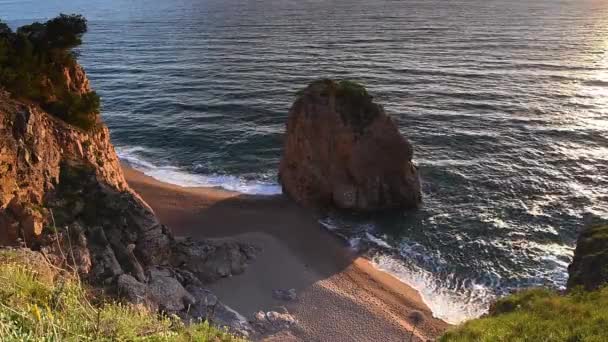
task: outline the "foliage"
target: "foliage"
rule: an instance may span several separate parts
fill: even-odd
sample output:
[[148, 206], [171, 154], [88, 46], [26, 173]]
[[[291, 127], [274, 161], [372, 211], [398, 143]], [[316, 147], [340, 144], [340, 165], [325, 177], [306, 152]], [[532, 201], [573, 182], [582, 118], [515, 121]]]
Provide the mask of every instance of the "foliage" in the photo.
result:
[[335, 96], [335, 110], [339, 113], [341, 118], [344, 123], [354, 128], [357, 133], [362, 134], [365, 129], [382, 111], [381, 107], [373, 102], [373, 98], [368, 92], [364, 86], [354, 81], [348, 80], [342, 80], [338, 81], [330, 79], [321, 79], [312, 82], [304, 89], [295, 94], [300, 100], [305, 96], [320, 96], [322, 97]]
[[5, 24], [0, 21], [0, 84], [17, 98], [29, 100], [40, 104], [45, 110], [71, 124], [84, 129], [91, 129], [95, 124], [101, 101], [95, 92], [79, 94], [69, 90], [65, 73], [77, 67], [76, 59], [71, 49], [81, 44], [81, 37], [87, 30], [87, 23], [85, 18], [79, 15], [62, 15], [44, 23], [35, 23], [18, 28], [15, 33]]
[[105, 298], [95, 298], [95, 304], [91, 303], [92, 295], [91, 290], [81, 284], [78, 279], [53, 270], [48, 264], [41, 265], [12, 250], [0, 250], [0, 334], [2, 341], [243, 341], [224, 331], [211, 326], [206, 322], [186, 326], [176, 317], [159, 316], [144, 307], [110, 301]]
[[520, 292], [499, 300], [491, 309], [488, 316], [467, 322], [446, 333], [439, 341], [445, 342], [450, 341], [550, 341], [607, 341], [608, 335], [608, 287], [593, 291], [575, 290], [566, 295], [562, 295], [547, 289], [533, 289]]
[[306, 88], [301, 90], [296, 93], [297, 97], [303, 95], [306, 91], [308, 89], [327, 95], [333, 93], [338, 97], [342, 97], [351, 100], [370, 100], [371, 97], [364, 86], [354, 81], [348, 80], [343, 80], [337, 81], [330, 79], [321, 79], [312, 82]]
[[578, 239], [573, 261], [569, 269], [568, 289], [578, 286], [582, 286], [589, 291], [597, 288], [608, 282], [608, 225], [602, 222], [589, 224], [580, 234]]
[[362, 99], [362, 100], [370, 98], [370, 96], [364, 86], [356, 82], [348, 80], [340, 80], [338, 84], [336, 91], [338, 96], [342, 96], [347, 97], [353, 99]]

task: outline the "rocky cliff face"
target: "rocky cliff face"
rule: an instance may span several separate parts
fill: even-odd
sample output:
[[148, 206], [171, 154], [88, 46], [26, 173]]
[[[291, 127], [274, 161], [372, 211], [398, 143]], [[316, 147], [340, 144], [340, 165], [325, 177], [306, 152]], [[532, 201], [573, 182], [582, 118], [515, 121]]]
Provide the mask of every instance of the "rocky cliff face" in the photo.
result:
[[[255, 248], [237, 243], [181, 240], [175, 239], [168, 228], [160, 223], [152, 210], [126, 183], [117, 156], [111, 143], [107, 127], [100, 122], [95, 129], [85, 132], [49, 115], [35, 104], [13, 99], [6, 91], [0, 90], [0, 245], [25, 245], [39, 251], [49, 260], [60, 267], [75, 269], [90, 282], [135, 302], [140, 302], [163, 311], [180, 315], [185, 319], [204, 319], [207, 312], [226, 312], [222, 317], [215, 317], [216, 324], [232, 326], [245, 333], [249, 330], [248, 321], [216, 300], [208, 301], [209, 294], [204, 288], [204, 284], [222, 277], [243, 272], [247, 264], [255, 256]], [[88, 80], [80, 66], [65, 71], [66, 85], [72, 93], [90, 92]], [[206, 309], [211, 304], [214, 310]], [[198, 308], [192, 312], [187, 308]]]
[[409, 141], [402, 136], [393, 120], [386, 114], [381, 106], [373, 102], [363, 87], [351, 82], [324, 80], [311, 83], [298, 97], [289, 112], [283, 155], [280, 164], [280, 181], [285, 192], [299, 203], [315, 206], [329, 206], [366, 211], [384, 209], [417, 207], [421, 200], [420, 184], [417, 169], [412, 162], [413, 149]]
[[608, 225], [600, 223], [589, 222], [579, 236], [576, 247], [573, 261], [568, 269], [569, 273], [568, 288], [571, 289], [580, 285], [587, 290], [593, 290], [608, 285]]
[[54, 190], [59, 183], [62, 165], [87, 165], [93, 170], [98, 181], [105, 184], [116, 191], [127, 191], [128, 187], [122, 173], [119, 161], [110, 142], [108, 128], [101, 124], [93, 132], [87, 133], [72, 127], [47, 114], [35, 105], [17, 101], [11, 98], [9, 93], [0, 90], [0, 242], [7, 243], [15, 242], [17, 238], [29, 240], [40, 234], [44, 225], [49, 223], [50, 213], [43, 208], [48, 195]]

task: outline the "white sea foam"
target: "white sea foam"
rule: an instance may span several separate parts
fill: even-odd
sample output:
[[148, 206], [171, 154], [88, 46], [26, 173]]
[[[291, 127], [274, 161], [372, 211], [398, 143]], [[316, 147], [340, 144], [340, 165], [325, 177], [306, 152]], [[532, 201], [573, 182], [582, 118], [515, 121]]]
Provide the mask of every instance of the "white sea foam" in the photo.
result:
[[390, 249], [391, 247], [388, 243], [381, 239], [376, 237], [371, 234], [367, 232], [365, 234], [367, 239], [380, 247]]
[[[340, 232], [345, 223], [329, 217], [319, 221], [328, 230], [344, 238], [352, 249], [358, 249], [365, 243], [379, 246], [378, 250], [372, 249], [368, 255], [373, 265], [378, 269], [394, 276], [402, 282], [407, 284], [419, 292], [423, 300], [431, 310], [434, 316], [453, 324], [457, 324], [472, 318], [476, 318], [487, 312], [489, 305], [494, 299], [495, 295], [491, 288], [469, 281], [451, 281], [456, 277], [452, 274], [447, 276], [447, 279], [442, 279], [437, 275], [407, 260], [412, 258], [425, 261], [431, 264], [440, 264], [444, 263], [440, 256], [432, 257], [417, 243], [407, 244], [403, 243], [399, 248], [391, 245], [381, 237], [376, 236], [368, 232], [374, 230], [374, 225], [370, 223], [357, 223], [358, 228], [364, 228], [364, 237], [349, 237]], [[391, 252], [402, 254], [405, 259], [401, 259], [391, 254]]]
[[487, 312], [488, 305], [493, 300], [494, 296], [491, 290], [484, 286], [477, 284], [469, 284], [466, 290], [449, 288], [432, 273], [414, 265], [406, 264], [388, 255], [382, 254], [376, 254], [372, 259], [372, 264], [378, 269], [391, 274], [396, 277], [401, 281], [411, 286], [419, 292], [423, 300], [431, 310], [434, 316], [452, 324], [458, 324], [466, 320], [478, 317]]
[[120, 159], [126, 162], [131, 166], [149, 176], [161, 181], [185, 187], [215, 187], [246, 194], [269, 195], [281, 194], [282, 192], [280, 185], [274, 183], [244, 179], [233, 175], [220, 175], [216, 174], [208, 175], [191, 173], [177, 167], [169, 165], [156, 165], [146, 159], [141, 155], [147, 151], [144, 147], [117, 147], [116, 151]]
[[320, 224], [328, 230], [330, 231], [334, 231], [338, 229], [338, 228], [334, 222], [330, 219], [323, 219], [318, 221]]

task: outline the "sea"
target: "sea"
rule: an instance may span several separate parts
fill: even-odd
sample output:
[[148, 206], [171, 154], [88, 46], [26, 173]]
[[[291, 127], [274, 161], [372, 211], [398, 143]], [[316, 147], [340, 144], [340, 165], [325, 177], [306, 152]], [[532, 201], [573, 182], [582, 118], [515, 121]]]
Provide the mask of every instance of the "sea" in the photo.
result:
[[248, 194], [271, 195], [282, 193], [276, 179], [287, 115], [297, 91], [316, 79], [328, 77], [362, 82], [398, 124], [401, 132], [413, 143], [422, 180], [424, 203], [420, 210], [386, 214], [364, 215], [340, 212], [329, 214], [319, 222], [368, 255], [375, 265], [418, 289], [434, 315], [454, 324], [481, 315], [497, 297], [526, 287], [544, 286], [563, 290], [577, 235], [587, 218], [608, 219], [608, 0], [105, 0], [0, 0], [0, 19], [14, 28], [35, 21], [44, 21], [62, 13], [81, 13], [89, 19], [89, 31], [76, 52], [103, 104], [103, 116], [120, 157], [134, 167], [159, 180], [185, 186], [213, 186]]

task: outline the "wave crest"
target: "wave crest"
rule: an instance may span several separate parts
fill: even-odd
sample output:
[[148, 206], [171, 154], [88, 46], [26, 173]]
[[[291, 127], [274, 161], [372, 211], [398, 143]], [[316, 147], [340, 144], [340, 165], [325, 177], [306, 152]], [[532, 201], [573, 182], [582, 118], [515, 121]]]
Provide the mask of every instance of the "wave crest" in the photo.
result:
[[232, 175], [212, 174], [201, 174], [193, 173], [176, 166], [170, 165], [156, 165], [144, 157], [144, 154], [152, 152], [152, 151], [143, 147], [138, 146], [134, 147], [116, 147], [116, 151], [120, 159], [128, 164], [135, 169], [141, 171], [146, 175], [161, 181], [185, 187], [214, 187], [245, 194], [264, 195], [274, 195], [283, 193], [279, 184], [257, 180], [251, 180], [241, 177]]

